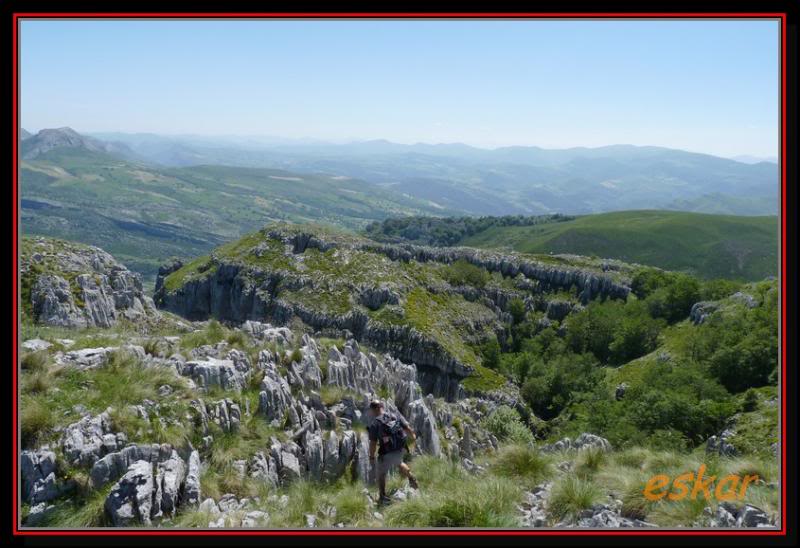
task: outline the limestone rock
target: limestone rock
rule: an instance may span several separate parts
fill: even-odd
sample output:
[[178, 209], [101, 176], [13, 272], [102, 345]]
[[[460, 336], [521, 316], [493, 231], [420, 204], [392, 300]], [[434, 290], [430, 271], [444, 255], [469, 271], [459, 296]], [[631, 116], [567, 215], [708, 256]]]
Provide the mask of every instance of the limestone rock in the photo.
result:
[[152, 463], [145, 460], [140, 460], [132, 463], [123, 476], [114, 486], [105, 503], [105, 509], [115, 527], [123, 527], [141, 524], [148, 526], [151, 524], [151, 513], [153, 509], [153, 497], [155, 488]]

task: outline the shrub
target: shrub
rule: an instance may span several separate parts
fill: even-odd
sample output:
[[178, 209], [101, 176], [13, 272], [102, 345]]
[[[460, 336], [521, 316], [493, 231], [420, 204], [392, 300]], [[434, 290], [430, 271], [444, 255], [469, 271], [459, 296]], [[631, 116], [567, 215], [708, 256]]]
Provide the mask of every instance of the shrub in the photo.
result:
[[772, 374], [777, 368], [777, 347], [769, 335], [762, 332], [756, 332], [748, 335], [737, 344], [719, 348], [710, 359], [710, 372], [729, 390], [733, 392], [740, 392], [750, 387], [757, 387], [770, 384]]
[[742, 404], [742, 410], [746, 412], [751, 412], [756, 410], [758, 406], [759, 401], [757, 392], [751, 388], [746, 391]]
[[443, 276], [451, 285], [455, 286], [468, 285], [479, 288], [483, 288], [492, 276], [486, 270], [474, 265], [463, 259], [459, 260], [447, 266], [443, 270]]
[[533, 442], [533, 435], [529, 428], [523, 423], [520, 416], [517, 411], [507, 406], [501, 405], [487, 417], [482, 420], [482, 426], [493, 434], [501, 441], [505, 441], [523, 444], [529, 444]]
[[742, 284], [735, 281], [724, 279], [716, 279], [712, 280], [709, 280], [702, 284], [701, 291], [701, 299], [705, 301], [714, 301], [722, 299], [731, 295], [738, 291], [741, 288]]
[[693, 304], [700, 300], [700, 285], [696, 279], [686, 274], [671, 273], [668, 283], [648, 296], [646, 300], [651, 315], [655, 318], [663, 318], [671, 323], [678, 321], [687, 317]]
[[521, 394], [538, 418], [548, 420], [557, 416], [581, 393], [590, 391], [596, 388], [602, 378], [603, 372], [597, 365], [595, 358], [589, 354], [577, 355], [569, 353], [565, 353], [547, 362], [534, 361], [527, 372], [527, 379], [522, 387]]

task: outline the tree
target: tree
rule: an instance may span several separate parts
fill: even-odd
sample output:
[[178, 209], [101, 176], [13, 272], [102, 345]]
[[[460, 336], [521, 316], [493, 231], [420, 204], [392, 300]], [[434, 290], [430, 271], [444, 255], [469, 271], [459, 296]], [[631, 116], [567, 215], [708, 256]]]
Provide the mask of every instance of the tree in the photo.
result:
[[757, 387], [769, 384], [771, 380], [773, 371], [777, 368], [777, 348], [764, 329], [751, 333], [742, 339], [738, 344], [720, 347], [710, 359], [710, 372], [731, 392], [741, 392], [751, 387]]
[[514, 324], [519, 324], [525, 319], [526, 315], [526, 309], [525, 304], [523, 300], [519, 298], [512, 298], [508, 305], [508, 311], [511, 315]]
[[632, 301], [625, 306], [625, 313], [614, 330], [613, 337], [608, 349], [611, 363], [619, 365], [644, 355], [655, 349], [657, 345], [658, 336], [663, 326], [663, 320], [658, 320], [649, 316], [646, 306], [640, 301]]
[[482, 360], [483, 365], [491, 369], [497, 369], [500, 363], [500, 359], [501, 351], [500, 346], [496, 338], [493, 337], [484, 343], [481, 348]]

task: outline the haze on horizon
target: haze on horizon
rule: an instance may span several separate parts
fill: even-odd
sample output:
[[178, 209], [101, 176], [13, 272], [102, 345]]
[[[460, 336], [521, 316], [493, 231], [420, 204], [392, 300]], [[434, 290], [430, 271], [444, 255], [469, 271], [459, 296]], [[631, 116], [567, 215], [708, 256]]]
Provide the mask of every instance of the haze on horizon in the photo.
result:
[[84, 133], [111, 132], [253, 137], [276, 141], [297, 140], [344, 142], [384, 139], [399, 143], [462, 143], [483, 148], [519, 145], [549, 148], [593, 147], [617, 144], [661, 146], [730, 157], [743, 155], [770, 158], [779, 156], [779, 25], [775, 21], [147, 21], [26, 21], [21, 24], [21, 123], [29, 131], [66, 125]]

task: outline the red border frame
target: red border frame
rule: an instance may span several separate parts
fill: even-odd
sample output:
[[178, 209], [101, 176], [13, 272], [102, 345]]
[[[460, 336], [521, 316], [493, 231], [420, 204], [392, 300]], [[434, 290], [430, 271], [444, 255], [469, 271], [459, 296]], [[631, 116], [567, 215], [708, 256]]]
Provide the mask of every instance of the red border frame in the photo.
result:
[[[138, 12], [121, 13], [107, 12], [84, 13], [70, 12], [29, 13], [13, 13], [13, 143], [12, 148], [14, 216], [13, 221], [14, 239], [12, 243], [14, 269], [12, 278], [15, 287], [13, 368], [13, 419], [15, 432], [18, 424], [18, 382], [17, 373], [19, 336], [18, 309], [18, 205], [18, 145], [19, 141], [18, 100], [18, 31], [20, 19], [56, 18], [61, 19], [122, 18], [165, 19], [232, 19], [243, 18], [282, 19], [486, 19], [779, 19], [781, 32], [781, 316], [781, 441], [786, 439], [786, 349], [785, 340], [786, 310], [786, 155], [786, 82], [787, 12], [781, 12], [679, 12], [604, 13], [600, 12], [573, 13], [499, 12], [445, 12], [431, 13], [409, 12], [237, 12], [233, 13], [189, 12], [156, 13]], [[50, 530], [18, 529], [18, 440], [15, 434], [13, 442], [13, 536], [290, 536], [558, 536], [748, 536], [786, 536], [786, 444], [781, 442], [781, 530], [538, 530], [429, 530], [425, 529], [411, 530], [378, 529], [372, 530], [171, 530], [106, 529], [86, 530]]]

